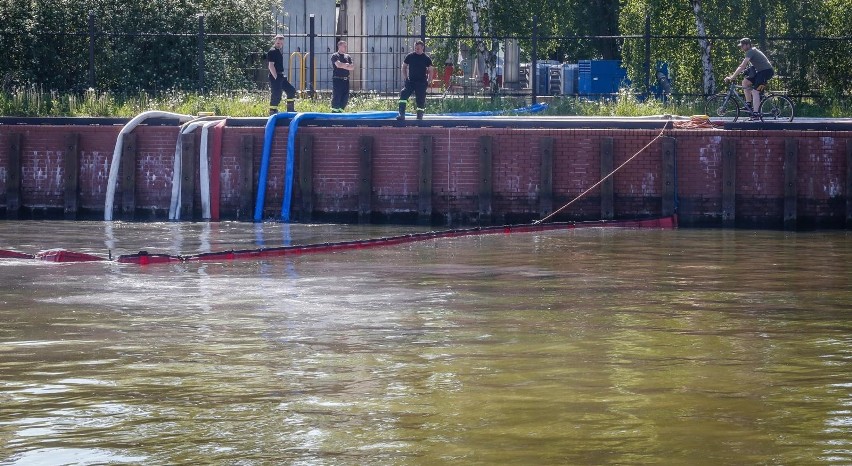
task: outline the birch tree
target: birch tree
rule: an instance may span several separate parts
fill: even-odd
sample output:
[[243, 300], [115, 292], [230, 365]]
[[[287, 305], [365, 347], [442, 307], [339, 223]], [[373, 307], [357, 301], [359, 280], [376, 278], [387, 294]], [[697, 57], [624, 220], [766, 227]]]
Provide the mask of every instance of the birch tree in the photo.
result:
[[[483, 25], [481, 24], [482, 16], [480, 12], [488, 10], [489, 0], [465, 0], [465, 5], [471, 24], [477, 58], [478, 69], [480, 73], [480, 77], [482, 73], [487, 73], [492, 79], [495, 75], [494, 70], [496, 62], [496, 54], [494, 50], [489, 50], [486, 46], [482, 33]], [[493, 27], [488, 26], [488, 29], [493, 31]]]
[[709, 95], [715, 93], [715, 79], [713, 73], [713, 68], [710, 53], [710, 43], [707, 38], [707, 33], [703, 17], [703, 13], [701, 7], [701, 0], [689, 0], [693, 11], [700, 52], [702, 68], [703, 87], [702, 87], [704, 95]]

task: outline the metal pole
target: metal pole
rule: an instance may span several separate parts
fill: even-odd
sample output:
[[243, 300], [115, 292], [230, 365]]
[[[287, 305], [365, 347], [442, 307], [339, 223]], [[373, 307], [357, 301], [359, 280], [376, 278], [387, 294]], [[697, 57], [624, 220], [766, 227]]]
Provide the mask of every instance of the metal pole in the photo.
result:
[[426, 37], [426, 16], [425, 14], [420, 16], [420, 40], [424, 42], [425, 45]]
[[205, 34], [204, 15], [200, 14], [198, 17], [198, 48], [197, 52], [198, 56], [198, 89], [199, 93], [204, 93], [205, 85], [205, 75], [204, 71], [205, 67], [204, 51], [205, 39]]
[[537, 103], [537, 64], [538, 42], [538, 15], [533, 15], [532, 41], [532, 52], [530, 69], [531, 99], [531, 104], [534, 105]]
[[308, 71], [308, 82], [307, 84], [308, 94], [312, 99], [314, 96], [314, 73], [315, 51], [315, 15], [311, 14], [309, 17], [309, 47], [308, 54], [309, 52]]
[[645, 70], [644, 96], [647, 97], [650, 87], [651, 65], [650, 66], [651, 56], [651, 19], [649, 14], [646, 14], [645, 21], [645, 31], [644, 35], [645, 45], [645, 60], [644, 64]]
[[89, 87], [93, 89], [95, 88], [95, 17], [94, 12], [90, 11], [88, 17], [89, 41]]

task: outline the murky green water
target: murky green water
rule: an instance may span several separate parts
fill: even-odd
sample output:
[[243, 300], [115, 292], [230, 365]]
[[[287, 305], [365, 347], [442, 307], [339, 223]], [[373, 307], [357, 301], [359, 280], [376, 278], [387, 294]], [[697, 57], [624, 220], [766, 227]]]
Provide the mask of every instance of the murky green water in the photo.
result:
[[[845, 232], [800, 233], [706, 230], [647, 231], [587, 229], [574, 231], [440, 240], [388, 248], [252, 262], [136, 266], [111, 263], [59, 264], [0, 258], [0, 464], [523, 464], [852, 464], [852, 234]], [[32, 252], [54, 246], [106, 255], [138, 251], [182, 253], [382, 236], [408, 231], [402, 228], [224, 223], [220, 225], [33, 222], [0, 222], [0, 247]]]

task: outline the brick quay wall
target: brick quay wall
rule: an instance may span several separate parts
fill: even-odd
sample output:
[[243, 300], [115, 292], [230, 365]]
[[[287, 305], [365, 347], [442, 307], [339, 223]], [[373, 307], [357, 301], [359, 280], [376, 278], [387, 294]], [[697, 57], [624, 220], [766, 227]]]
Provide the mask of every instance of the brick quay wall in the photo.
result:
[[[432, 126], [423, 124], [338, 125], [324, 124], [299, 127], [296, 143], [292, 208], [294, 221], [426, 222], [438, 225], [524, 223], [541, 218], [577, 197], [660, 135], [660, 128], [486, 127], [452, 125]], [[852, 220], [852, 130], [762, 129], [667, 129], [662, 136], [601, 185], [573, 203], [555, 218], [559, 220], [618, 219], [659, 216], [677, 212], [682, 226], [717, 226], [773, 228], [850, 228]], [[121, 124], [0, 124], [0, 219], [102, 219], [110, 167]], [[179, 129], [176, 124], [140, 125], [127, 136], [122, 152], [123, 165], [116, 190], [114, 219], [149, 221], [167, 219], [172, 193], [172, 176]], [[221, 131], [221, 154], [217, 153], [210, 185], [219, 220], [253, 220], [264, 139], [263, 119], [256, 125], [226, 125]], [[270, 154], [263, 220], [278, 220], [283, 200], [288, 127], [277, 126]], [[201, 134], [199, 129], [181, 139], [187, 175], [183, 177], [182, 216], [184, 220], [202, 219], [198, 162]]]

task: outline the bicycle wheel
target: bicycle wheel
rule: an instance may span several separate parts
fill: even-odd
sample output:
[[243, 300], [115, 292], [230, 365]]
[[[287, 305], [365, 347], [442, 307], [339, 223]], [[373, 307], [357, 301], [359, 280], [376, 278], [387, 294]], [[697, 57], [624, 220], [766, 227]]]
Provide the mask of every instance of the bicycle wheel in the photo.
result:
[[762, 121], [793, 121], [794, 115], [794, 104], [788, 97], [781, 95], [772, 95], [765, 98], [761, 103], [759, 111]]
[[737, 100], [725, 94], [718, 94], [713, 96], [708, 97], [705, 104], [705, 112], [709, 117], [730, 118], [735, 122], [741, 115]]

